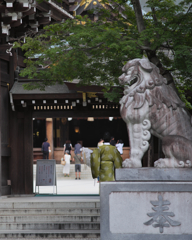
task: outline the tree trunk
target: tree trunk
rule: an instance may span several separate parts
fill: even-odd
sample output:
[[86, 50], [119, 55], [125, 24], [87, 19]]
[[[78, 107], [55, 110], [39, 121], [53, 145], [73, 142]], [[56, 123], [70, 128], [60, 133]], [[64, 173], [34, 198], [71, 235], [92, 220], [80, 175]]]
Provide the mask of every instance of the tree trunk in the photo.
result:
[[173, 78], [170, 72], [163, 67], [157, 55], [156, 56], [156, 51], [149, 50], [145, 50], [146, 53], [150, 62], [151, 62], [159, 68], [160, 72], [160, 73], [163, 77], [167, 79], [167, 84], [170, 85], [175, 88], [175, 86]]
[[[160, 74], [167, 79], [168, 86], [169, 85], [170, 85], [175, 89], [176, 89], [173, 78], [170, 72], [163, 67], [157, 55], [156, 56], [156, 51], [152, 50], [145, 50], [145, 51], [150, 62], [151, 62], [157, 66], [160, 70]], [[142, 13], [140, 2], [139, 0], [134, 0], [130, 1], [132, 2], [134, 9], [134, 10], [136, 17], [137, 25], [139, 33], [141, 33], [144, 29], [145, 31], [145, 25]], [[145, 43], [146, 47], [150, 47], [150, 43], [148, 42]]]

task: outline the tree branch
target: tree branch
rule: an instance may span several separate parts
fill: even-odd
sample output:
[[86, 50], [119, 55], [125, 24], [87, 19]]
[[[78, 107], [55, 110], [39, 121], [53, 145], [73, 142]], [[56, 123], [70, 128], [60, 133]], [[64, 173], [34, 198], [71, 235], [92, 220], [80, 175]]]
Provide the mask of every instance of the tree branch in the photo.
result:
[[186, 13], [187, 14], [188, 14], [190, 10], [192, 7], [192, 6], [191, 4]]
[[131, 1], [133, 5], [136, 17], [137, 25], [137, 27], [140, 34], [144, 29], [145, 31], [145, 26], [143, 17], [141, 7], [139, 0], [131, 0]]
[[169, 49], [173, 49], [173, 47], [171, 47], [171, 46], [167, 44], [167, 45], [162, 44], [159, 46], [165, 48]]

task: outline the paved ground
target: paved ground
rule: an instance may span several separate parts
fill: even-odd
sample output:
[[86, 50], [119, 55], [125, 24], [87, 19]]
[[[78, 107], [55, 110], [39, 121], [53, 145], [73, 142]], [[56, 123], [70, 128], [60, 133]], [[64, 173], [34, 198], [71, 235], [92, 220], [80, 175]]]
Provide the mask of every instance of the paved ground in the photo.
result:
[[[57, 182], [57, 194], [95, 194], [99, 194], [99, 183], [93, 179], [86, 179], [76, 180], [74, 179], [72, 180], [65, 178], [61, 179], [58, 179]], [[56, 193], [56, 187], [44, 186], [40, 186], [39, 189], [39, 193], [42, 194], [52, 194], [53, 192]], [[35, 180], [34, 182], [34, 192], [35, 190]], [[38, 187], [36, 187], [36, 192], [38, 192]]]
[[[71, 164], [70, 169], [70, 176], [68, 177], [64, 177], [63, 170], [63, 166], [59, 164], [56, 165], [57, 185], [57, 194], [78, 194], [76, 195], [85, 194], [99, 194], [99, 183], [97, 183], [97, 180], [92, 178], [90, 166], [89, 168], [87, 165], [82, 164], [81, 169], [81, 180], [77, 179], [76, 181], [75, 178], [75, 170], [74, 165]], [[42, 194], [51, 194], [56, 193], [56, 187], [44, 186], [40, 186], [39, 189], [39, 193]], [[36, 170], [36, 165], [34, 165], [33, 168], [33, 178], [34, 186], [33, 188], [35, 193]], [[36, 192], [38, 192], [38, 187], [36, 187]]]

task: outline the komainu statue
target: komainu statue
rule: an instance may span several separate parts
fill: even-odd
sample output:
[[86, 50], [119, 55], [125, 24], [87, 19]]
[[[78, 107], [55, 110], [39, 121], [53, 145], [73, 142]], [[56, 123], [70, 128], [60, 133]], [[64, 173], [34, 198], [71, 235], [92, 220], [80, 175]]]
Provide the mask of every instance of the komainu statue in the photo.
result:
[[168, 82], [159, 73], [159, 69], [147, 59], [135, 59], [128, 62], [123, 68], [123, 73], [119, 78], [120, 84], [124, 85], [124, 95], [120, 101], [121, 106], [120, 111], [122, 118], [126, 122], [129, 134], [130, 146], [130, 158], [125, 160], [123, 163], [123, 167], [142, 167], [141, 160], [144, 154], [147, 150], [149, 146], [149, 141], [152, 134], [156, 136], [162, 140], [162, 149], [165, 157], [154, 162], [155, 167], [165, 168], [166, 167], [191, 167], [192, 157], [192, 132], [191, 117], [185, 109], [185, 104], [181, 101], [176, 92], [171, 86], [165, 84]]

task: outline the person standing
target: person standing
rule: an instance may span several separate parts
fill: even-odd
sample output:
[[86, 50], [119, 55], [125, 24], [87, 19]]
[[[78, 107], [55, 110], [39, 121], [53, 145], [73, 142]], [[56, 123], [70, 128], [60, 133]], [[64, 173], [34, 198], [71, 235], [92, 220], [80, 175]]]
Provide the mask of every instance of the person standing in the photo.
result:
[[97, 147], [102, 146], [104, 141], [105, 140], [101, 139], [100, 140], [97, 145]]
[[75, 172], [76, 178], [75, 178], [77, 181], [77, 170], [79, 173], [79, 181], [81, 178], [80, 179], [81, 171], [81, 162], [82, 158], [81, 156], [81, 152], [82, 144], [81, 146], [80, 141], [77, 141], [77, 144], [75, 144], [74, 151], [75, 157], [74, 155], [73, 162], [75, 162]]
[[70, 155], [71, 155], [72, 145], [70, 140], [67, 140], [65, 144], [64, 145], [64, 154], [66, 150], [68, 150]]
[[51, 151], [50, 148], [50, 144], [47, 142], [48, 140], [46, 137], [44, 141], [42, 144], [43, 158], [44, 159], [49, 159], [49, 152]]
[[113, 136], [112, 136], [110, 140], [110, 144], [113, 146], [117, 145], [116, 144], [116, 142]]
[[64, 158], [63, 158], [66, 163], [63, 168], [63, 172], [65, 177], [68, 175], [69, 178], [70, 168], [70, 163], [71, 155], [69, 154], [69, 150], [66, 150], [64, 156]]
[[120, 138], [117, 142], [116, 147], [120, 154], [121, 155], [123, 155], [123, 148], [124, 144], [122, 140]]
[[[97, 145], [97, 147], [99, 147], [103, 145], [104, 140], [101, 138]], [[97, 178], [97, 182], [99, 183], [99, 175]]]
[[98, 148], [94, 149], [92, 154], [91, 157], [91, 166], [92, 176], [93, 178], [97, 178], [99, 175], [99, 180], [100, 182], [105, 181], [114, 181], [115, 178], [114, 173], [114, 169], [117, 168], [121, 168], [122, 166], [122, 159], [119, 152], [115, 146], [110, 145], [110, 134], [107, 132], [106, 132], [103, 137], [104, 141], [104, 144]]

